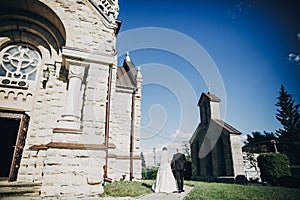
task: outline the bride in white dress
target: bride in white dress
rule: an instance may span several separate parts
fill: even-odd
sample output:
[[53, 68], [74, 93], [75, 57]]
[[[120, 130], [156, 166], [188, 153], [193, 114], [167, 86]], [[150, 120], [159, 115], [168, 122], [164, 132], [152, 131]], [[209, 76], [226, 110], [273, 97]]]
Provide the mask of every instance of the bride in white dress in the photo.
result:
[[177, 191], [177, 188], [176, 181], [173, 175], [171, 168], [170, 159], [166, 147], [164, 147], [162, 152], [160, 162], [160, 166], [157, 173], [156, 181], [152, 187], [155, 193], [162, 192], [167, 193], [171, 193]]

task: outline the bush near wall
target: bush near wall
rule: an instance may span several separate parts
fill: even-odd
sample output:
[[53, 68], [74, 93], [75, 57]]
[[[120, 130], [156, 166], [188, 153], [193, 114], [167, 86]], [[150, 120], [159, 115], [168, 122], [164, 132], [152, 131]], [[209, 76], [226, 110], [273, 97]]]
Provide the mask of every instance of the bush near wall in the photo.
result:
[[258, 163], [258, 167], [260, 168], [261, 177], [262, 181], [270, 183], [272, 185], [277, 185], [279, 184], [278, 179], [279, 178], [283, 176], [289, 176], [290, 174], [290, 166], [288, 157], [286, 155], [279, 153], [264, 153], [259, 155], [257, 159]]
[[147, 180], [157, 179], [156, 178], [158, 169], [158, 167], [143, 167], [142, 170], [142, 179]]

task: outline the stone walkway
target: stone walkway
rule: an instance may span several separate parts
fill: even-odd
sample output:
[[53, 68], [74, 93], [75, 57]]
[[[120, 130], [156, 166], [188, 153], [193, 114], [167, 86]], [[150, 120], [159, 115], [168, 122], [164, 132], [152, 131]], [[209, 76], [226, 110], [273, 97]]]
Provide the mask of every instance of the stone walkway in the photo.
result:
[[[133, 198], [134, 197], [101, 197], [83, 198], [83, 199], [90, 200], [135, 200], [135, 199], [140, 200], [183, 200], [186, 195], [192, 190], [192, 187], [186, 186], [184, 188], [185, 192], [181, 193], [153, 193], [137, 197]], [[13, 197], [0, 197], [0, 200], [4, 199], [7, 200], [38, 200], [43, 199], [47, 200], [59, 199], [82, 199], [82, 198], [57, 198], [43, 198], [39, 197], [21, 196], [15, 197], [17, 196]]]
[[168, 200], [180, 200], [184, 199], [184, 198], [192, 189], [192, 187], [186, 186], [184, 188], [185, 192], [179, 193], [153, 193], [142, 196], [135, 199], [146, 200], [155, 200], [159, 199]]
[[[61, 197], [53, 198], [41, 198], [38, 194], [38, 190], [40, 186], [39, 184], [17, 183], [11, 183], [7, 184], [7, 181], [3, 182], [0, 181], [0, 195], [0, 200], [4, 199], [7, 200], [33, 200], [46, 199], [44, 200], [53, 199], [79, 199], [102, 200], [100, 199], [107, 200], [135, 200], [133, 199], [142, 200], [161, 200], [159, 199], [168, 200], [182, 200], [192, 189], [192, 187], [186, 186], [184, 186], [184, 188], [185, 192], [181, 193], [152, 193], [132, 198], [134, 197], [88, 197], [90, 198], [82, 197], [83, 198], [78, 197], [74, 198], [70, 197], [66, 198]], [[1, 194], [6, 193], [14, 193], [15, 191], [16, 195], [3, 196]], [[35, 188], [38, 187], [38, 189]]]

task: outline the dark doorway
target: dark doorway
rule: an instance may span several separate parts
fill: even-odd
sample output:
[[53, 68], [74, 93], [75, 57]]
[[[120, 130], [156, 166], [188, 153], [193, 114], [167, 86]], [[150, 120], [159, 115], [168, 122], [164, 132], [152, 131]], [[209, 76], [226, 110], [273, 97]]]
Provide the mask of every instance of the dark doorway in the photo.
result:
[[0, 177], [9, 177], [9, 175], [13, 158], [15, 147], [19, 129], [20, 123], [20, 119], [14, 118], [0, 118], [1, 135], [0, 146], [0, 159], [1, 163], [0, 168]]
[[0, 177], [7, 177], [9, 182], [16, 181], [19, 168], [25, 143], [28, 125], [29, 123], [29, 118], [26, 114], [6, 111], [0, 111], [0, 131], [1, 135], [0, 146], [0, 164], [1, 162], [0, 169]]

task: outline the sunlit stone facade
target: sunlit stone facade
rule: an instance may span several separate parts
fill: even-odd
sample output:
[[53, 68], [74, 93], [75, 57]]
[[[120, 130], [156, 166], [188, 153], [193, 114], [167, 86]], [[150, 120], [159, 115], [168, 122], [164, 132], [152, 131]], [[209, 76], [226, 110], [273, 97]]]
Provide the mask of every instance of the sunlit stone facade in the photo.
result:
[[3, 141], [3, 148], [10, 145], [15, 147], [3, 149], [9, 158], [1, 158], [6, 164], [1, 171], [1, 177], [8, 177], [8, 181], [31, 182], [41, 182], [41, 196], [91, 196], [102, 193], [104, 178], [115, 180], [123, 178], [137, 180], [141, 178], [140, 140], [140, 115], [142, 76], [140, 70], [135, 67], [128, 54], [121, 67], [117, 67], [116, 39], [121, 23], [117, 20], [119, 8], [117, 0], [12, 0], [0, 2], [0, 112], [0, 120], [3, 132], [10, 139]]

